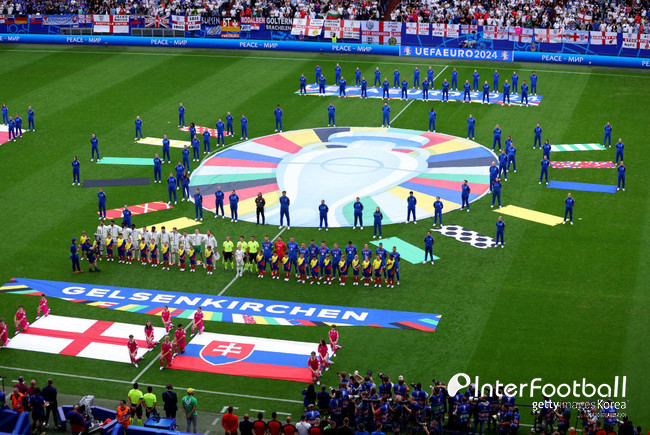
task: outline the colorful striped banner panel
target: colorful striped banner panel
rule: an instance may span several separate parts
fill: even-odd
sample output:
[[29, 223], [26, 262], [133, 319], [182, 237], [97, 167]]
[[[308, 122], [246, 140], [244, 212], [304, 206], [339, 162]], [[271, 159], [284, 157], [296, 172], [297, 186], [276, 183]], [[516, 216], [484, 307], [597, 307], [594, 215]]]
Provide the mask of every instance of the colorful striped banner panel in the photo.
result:
[[139, 289], [109, 286], [98, 287], [92, 284], [62, 282], [20, 278], [14, 278], [0, 288], [0, 293], [31, 295], [44, 295], [92, 306], [159, 316], [164, 306], [168, 306], [174, 317], [185, 319], [191, 319], [196, 307], [202, 307], [204, 314], [204, 320], [234, 323], [295, 326], [325, 326], [334, 324], [342, 326], [368, 326], [388, 328], [408, 329], [432, 332], [436, 329], [442, 315], [434, 314], [339, 306], [230, 297], [220, 297], [211, 295]]
[[[147, 137], [137, 141], [137, 143], [151, 145], [162, 146], [163, 142], [163, 138]], [[187, 141], [174, 140], [170, 139], [170, 148], [183, 148], [187, 145], [191, 149], [191, 142]]]
[[585, 151], [606, 150], [601, 144], [595, 143], [586, 143], [584, 144], [567, 144], [551, 145], [551, 151], [557, 152], [572, 151]]
[[610, 161], [551, 161], [551, 168], [564, 169], [575, 169], [579, 168], [596, 169], [610, 169], [617, 168], [617, 166], [614, 162]]
[[[160, 201], [136, 205], [129, 205], [128, 207], [132, 214], [133, 215], [137, 215], [149, 213], [173, 208], [173, 206], [169, 205], [168, 206], [166, 202]], [[123, 208], [107, 210], [106, 215], [108, 219], [120, 219], [122, 216]]]

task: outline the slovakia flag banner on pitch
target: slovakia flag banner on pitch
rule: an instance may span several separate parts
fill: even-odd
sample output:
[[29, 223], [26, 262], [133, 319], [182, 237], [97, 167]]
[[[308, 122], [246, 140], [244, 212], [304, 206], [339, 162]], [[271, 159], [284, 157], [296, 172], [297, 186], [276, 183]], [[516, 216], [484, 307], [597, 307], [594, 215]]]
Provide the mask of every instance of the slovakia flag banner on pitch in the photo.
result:
[[[29, 326], [27, 330], [11, 339], [8, 347], [14, 349], [87, 358], [101, 360], [125, 363], [130, 363], [129, 351], [127, 345], [129, 335], [133, 335], [139, 345], [138, 354], [140, 358], [148, 352], [143, 325], [121, 323], [79, 318], [50, 315], [39, 319]], [[157, 342], [165, 335], [165, 328], [154, 327], [154, 338]]]
[[174, 359], [170, 368], [184, 370], [241, 376], [286, 380], [301, 382], [311, 382], [311, 373], [307, 366], [311, 352], [317, 350], [317, 343], [310, 343], [242, 336], [208, 333], [207, 332], [195, 336], [186, 347], [185, 352]]

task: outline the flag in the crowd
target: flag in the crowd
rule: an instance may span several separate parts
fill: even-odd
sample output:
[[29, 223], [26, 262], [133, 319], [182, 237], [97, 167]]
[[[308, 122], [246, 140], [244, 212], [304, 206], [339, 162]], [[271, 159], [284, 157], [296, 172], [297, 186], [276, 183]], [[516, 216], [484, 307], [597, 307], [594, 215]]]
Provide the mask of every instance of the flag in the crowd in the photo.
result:
[[276, 379], [304, 382], [311, 382], [311, 373], [307, 366], [311, 352], [317, 350], [317, 343], [311, 343], [242, 336], [219, 334], [205, 332], [197, 335], [187, 344], [185, 352], [174, 359], [171, 368], [209, 373]]
[[565, 30], [563, 37], [563, 42], [566, 43], [580, 44], [584, 45], [588, 44], [589, 40], [589, 31], [569, 30]]
[[525, 43], [531, 43], [533, 39], [533, 28], [511, 27], [509, 29], [509, 33], [508, 37], [509, 41]]
[[461, 34], [465, 34], [463, 35], [470, 34], [474, 34], [478, 32], [478, 26], [476, 25], [462, 25], [461, 23], [460, 28]]
[[623, 33], [623, 39], [622, 46], [623, 48], [640, 49], [650, 49], [650, 35], [645, 34], [629, 33]]
[[172, 15], [172, 27], [174, 30], [189, 31], [201, 30], [201, 17], [197, 15], [198, 16], [184, 16]]
[[93, 31], [97, 33], [129, 33], [129, 21], [130, 19], [128, 15], [94, 15], [93, 18], [94, 26]]
[[584, 12], [580, 12], [578, 13], [577, 14], [577, 18], [583, 22], [588, 23], [592, 22], [593, 16], [590, 14]]
[[337, 10], [333, 9], [329, 10], [325, 18], [331, 20], [340, 19], [340, 14]]
[[534, 31], [535, 41], [541, 43], [548, 43], [549, 41], [549, 29], [539, 29], [535, 28]]
[[323, 36], [326, 38], [330, 38], [334, 36], [345, 39], [360, 39], [360, 34], [361, 22], [356, 20], [328, 19], [324, 19]]
[[617, 32], [590, 31], [590, 36], [591, 44], [596, 45], [616, 45], [617, 41]]
[[221, 24], [220, 28], [221, 34], [221, 38], [240, 38], [240, 22], [234, 19], [227, 18], [221, 20]]
[[429, 23], [425, 23], [407, 22], [406, 25], [406, 34], [426, 36], [430, 35], [430, 27]]
[[257, 17], [241, 16], [241, 23], [240, 27], [242, 32], [252, 31], [256, 31], [260, 30], [260, 25], [264, 23], [264, 17]]
[[392, 22], [386, 21], [382, 22], [372, 21], [363, 21], [361, 29], [362, 31], [362, 42], [368, 44], [396, 45], [401, 44], [401, 36], [402, 22]]
[[[130, 363], [129, 351], [127, 345], [129, 335], [133, 335], [139, 345], [138, 357], [142, 357], [148, 350], [143, 325], [130, 324], [71, 317], [51, 315], [39, 319], [29, 326], [27, 330], [12, 338], [8, 347], [14, 349], [72, 356], [117, 362]], [[154, 340], [159, 341], [165, 334], [165, 328], [154, 327]]]
[[564, 33], [564, 29], [549, 29], [549, 43], [553, 43], [555, 44], [562, 43], [563, 41]]
[[483, 26], [483, 34], [485, 39], [500, 40], [508, 40], [508, 28], [501, 26]]
[[157, 15], [154, 16], [148, 15], [145, 18], [145, 27], [156, 27], [156, 28], [160, 27], [169, 28], [170, 15], [161, 16]]
[[312, 37], [320, 36], [322, 32], [325, 19], [299, 18], [294, 18], [291, 33], [293, 35], [311, 36]]
[[437, 37], [444, 37], [455, 38], [459, 37], [460, 31], [460, 25], [456, 24], [445, 24], [434, 23], [432, 26], [432, 36]]

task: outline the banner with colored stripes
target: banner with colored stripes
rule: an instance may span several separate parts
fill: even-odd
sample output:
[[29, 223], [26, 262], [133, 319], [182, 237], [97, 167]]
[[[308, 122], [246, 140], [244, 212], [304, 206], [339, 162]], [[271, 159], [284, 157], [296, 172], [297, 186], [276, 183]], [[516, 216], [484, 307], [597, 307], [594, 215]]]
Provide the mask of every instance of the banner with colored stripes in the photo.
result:
[[606, 149], [600, 144], [596, 143], [586, 143], [584, 144], [567, 144], [551, 145], [551, 151], [557, 152], [568, 151], [587, 151], [602, 150]]
[[551, 161], [551, 168], [567, 168], [571, 169], [580, 168], [587, 168], [592, 169], [601, 168], [605, 168], [609, 169], [618, 167], [616, 164], [610, 161]]
[[[153, 145], [162, 146], [163, 142], [163, 138], [147, 137], [139, 140], [136, 143]], [[187, 141], [176, 140], [170, 139], [170, 148], [184, 148], [184, 146], [191, 147], [191, 142]]]
[[174, 318], [190, 319], [198, 306], [202, 307], [204, 320], [236, 323], [293, 326], [328, 326], [334, 324], [342, 326], [366, 326], [415, 330], [434, 332], [442, 315], [424, 313], [337, 306], [306, 303], [230, 297], [217, 297], [212, 295], [118, 287], [20, 278], [15, 278], [0, 288], [0, 293], [4, 293], [53, 297], [97, 307], [159, 316], [164, 306], [168, 306]]
[[[132, 215], [138, 215], [168, 209], [172, 209], [173, 207], [162, 201], [157, 201], [143, 204], [135, 205], [131, 205], [128, 207]], [[106, 215], [108, 219], [118, 219], [122, 217], [123, 208], [113, 209], [107, 210]]]

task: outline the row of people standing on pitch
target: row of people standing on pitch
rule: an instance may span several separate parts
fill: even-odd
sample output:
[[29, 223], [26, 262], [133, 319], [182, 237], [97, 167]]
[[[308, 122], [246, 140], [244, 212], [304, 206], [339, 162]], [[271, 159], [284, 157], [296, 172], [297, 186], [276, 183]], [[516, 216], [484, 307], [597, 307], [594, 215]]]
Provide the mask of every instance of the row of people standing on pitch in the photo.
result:
[[[9, 114], [9, 108], [3, 103], [1, 108], [2, 114], [2, 124], [8, 127], [9, 140], [13, 140], [15, 142], [17, 138], [22, 138], [22, 125], [23, 121], [18, 113], [12, 118]], [[28, 126], [27, 131], [35, 131], [35, 120], [34, 122], [35, 112], [30, 105], [27, 112], [28, 114]]]
[[[403, 86], [404, 82], [408, 82], [397, 67], [393, 73], [393, 88], [398, 88]], [[315, 66], [315, 84], [322, 85], [326, 85], [326, 79], [319, 64]], [[434, 71], [431, 65], [426, 71], [426, 78], [424, 78], [422, 83], [427, 82], [429, 89], [434, 89]], [[374, 71], [374, 87], [380, 87], [388, 80], [385, 76], [383, 81], [381, 80], [382, 74], [380, 68], [376, 67]], [[338, 62], [334, 69], [334, 84], [339, 85], [344, 80], [341, 67]], [[421, 70], [416, 66], [413, 71], [413, 75], [412, 88], [416, 89], [421, 86], [420, 80]], [[530, 80], [530, 91], [533, 95], [537, 95], [537, 87], [538, 77], [534, 70], [529, 78]], [[458, 91], [458, 72], [456, 68], [451, 71], [450, 89]], [[492, 74], [493, 85], [492, 92], [499, 92], [500, 76], [499, 70], [495, 70]], [[477, 92], [479, 91], [480, 74], [476, 68], [472, 75], [472, 81], [473, 85], [471, 90]], [[519, 76], [515, 70], [511, 76], [511, 89], [514, 94], [518, 93]], [[360, 68], [356, 67], [354, 71], [356, 86], [362, 86], [362, 83], [365, 79]], [[303, 83], [302, 78], [305, 74], [301, 74], [301, 91]], [[465, 83], [470, 83], [468, 78]]]

